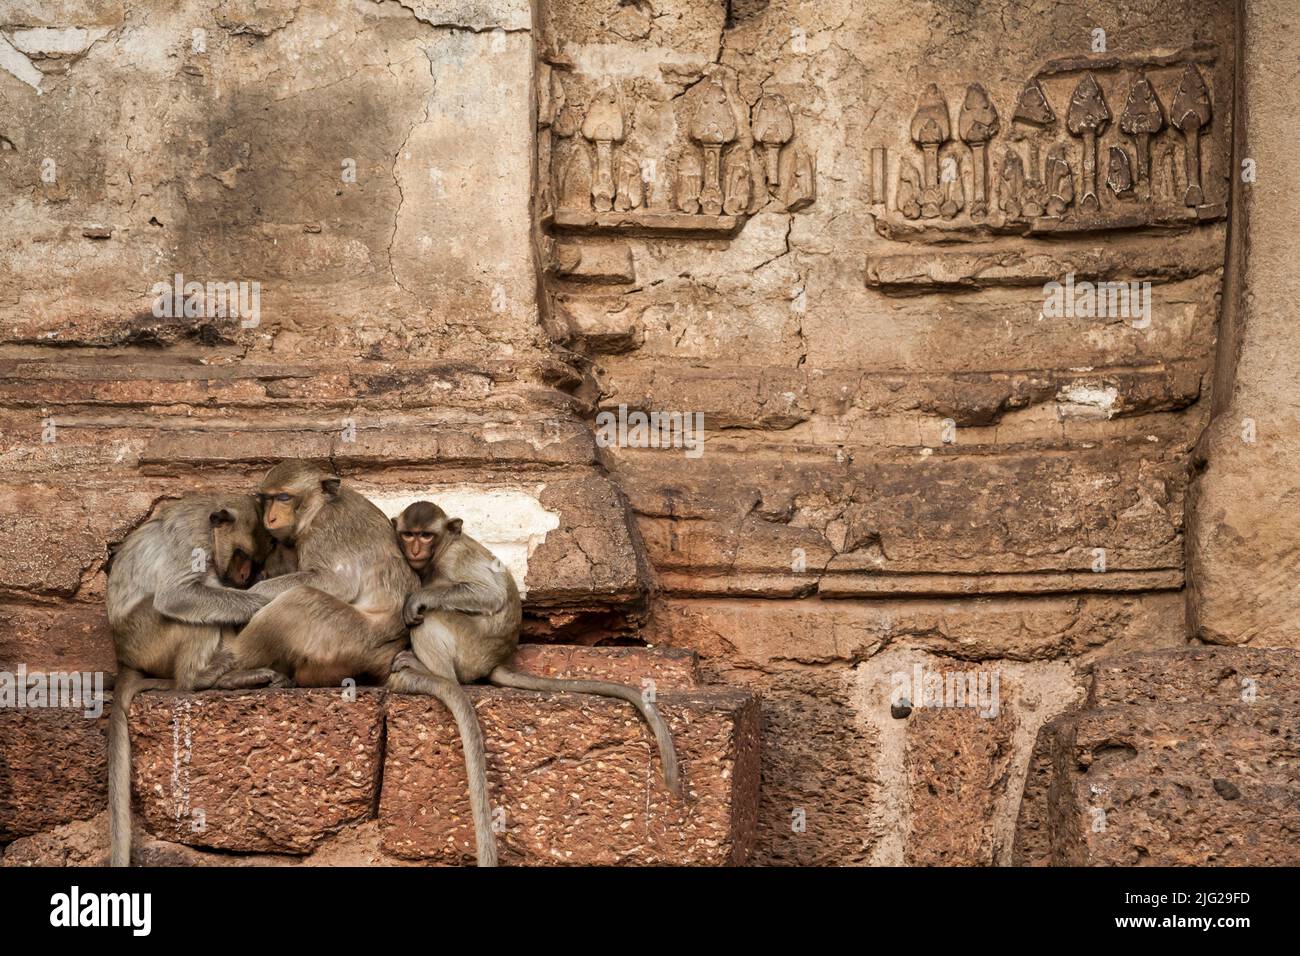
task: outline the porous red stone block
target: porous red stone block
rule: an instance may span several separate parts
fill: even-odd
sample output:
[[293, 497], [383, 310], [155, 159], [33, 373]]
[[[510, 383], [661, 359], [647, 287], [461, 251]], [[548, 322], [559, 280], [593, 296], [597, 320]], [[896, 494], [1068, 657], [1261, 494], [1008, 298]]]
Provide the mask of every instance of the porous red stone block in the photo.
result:
[[996, 717], [982, 717], [976, 710], [967, 708], [917, 708], [908, 719], [904, 767], [910, 796], [911, 820], [905, 855], [908, 865], [968, 866], [991, 865], [995, 862], [998, 803], [1009, 776], [1015, 754], [1013, 742], [1017, 724], [1005, 704]]
[[1202, 646], [1119, 656], [1098, 661], [1094, 667], [1090, 705], [1096, 707], [1151, 703], [1176, 704], [1217, 702], [1230, 705], [1249, 702], [1300, 707], [1300, 651], [1277, 648], [1262, 648]]
[[132, 708], [133, 786], [139, 811], [156, 837], [192, 845], [240, 851], [305, 853], [335, 831], [373, 816], [382, 761], [383, 692], [363, 688], [351, 695], [340, 689], [142, 694]]
[[509, 666], [522, 672], [551, 678], [613, 681], [641, 688], [644, 680], [654, 681], [656, 690], [695, 687], [699, 682], [698, 659], [695, 652], [673, 648], [608, 647], [600, 648], [566, 645], [526, 644], [519, 648]]
[[[598, 864], [720, 865], [744, 863], [752, 851], [756, 835], [760, 720], [757, 695], [721, 688], [698, 688], [659, 695], [658, 705], [672, 731], [681, 765], [685, 797], [673, 798], [664, 787], [655, 742], [636, 711], [625, 702], [588, 696], [540, 694], [492, 688], [470, 689], [484, 733], [491, 800], [505, 829], [497, 837], [504, 864]], [[400, 857], [462, 864], [473, 860], [474, 839], [460, 739], [448, 711], [432, 698], [390, 694], [380, 822], [384, 851]]]
[[87, 717], [85, 709], [59, 708], [20, 709], [0, 707], [0, 842], [35, 833], [67, 822], [90, 818], [106, 807], [107, 765], [107, 708], [97, 717]]

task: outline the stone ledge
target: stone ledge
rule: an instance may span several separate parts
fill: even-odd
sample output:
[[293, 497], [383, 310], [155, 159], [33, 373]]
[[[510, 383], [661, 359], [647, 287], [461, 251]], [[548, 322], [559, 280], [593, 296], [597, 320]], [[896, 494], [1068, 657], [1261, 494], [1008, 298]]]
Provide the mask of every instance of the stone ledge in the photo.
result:
[[[432, 787], [419, 787], [385, 822], [385, 851], [393, 826], [410, 827], [433, 806], [467, 806], [459, 738], [445, 710], [429, 699], [388, 695], [378, 688], [362, 688], [352, 702], [335, 689], [184, 694], [145, 693], [137, 697], [132, 716], [134, 806], [151, 834], [139, 833], [141, 849], [151, 840], [209, 850], [298, 856], [318, 853], [341, 833], [375, 817], [383, 768], [385, 713], [401, 733], [434, 713], [435, 741], [412, 744], [408, 772], [445, 768]], [[538, 766], [498, 759], [499, 772], [535, 774], [510, 790], [547, 808], [528, 838], [539, 844], [563, 838], [545, 831], [573, 817], [587, 840], [609, 842], [598, 828], [629, 829], [623, 817], [654, 796], [655, 840], [645, 848], [610, 842], [616, 853], [634, 862], [737, 861], [753, 847], [758, 782], [758, 715], [754, 695], [721, 688], [698, 688], [698, 659], [693, 652], [667, 648], [524, 645], [512, 665], [523, 672], [559, 677], [615, 680], [639, 687], [646, 677], [655, 681], [679, 746], [688, 784], [696, 791], [684, 808], [674, 808], [658, 782], [658, 764], [650, 736], [628, 705], [590, 697], [576, 703], [556, 696], [483, 688], [471, 689], [484, 711], [490, 756], [527, 741], [529, 754], [546, 747], [560, 765], [598, 749], [592, 763], [574, 767], [584, 779], [575, 785], [559, 766], [537, 777]], [[0, 840], [47, 834], [63, 825], [92, 818], [106, 807], [107, 712], [95, 721], [65, 709], [0, 710]], [[600, 809], [545, 804], [555, 792], [572, 792], [575, 786], [591, 792]], [[49, 840], [36, 840], [32, 860], [60, 859]], [[401, 854], [411, 861], [441, 862], [414, 845]], [[395, 824], [394, 813], [411, 815]]]
[[[1095, 665], [1088, 707], [1044, 724], [1035, 743], [1018, 820], [1013, 862], [1018, 865], [1275, 865], [1300, 863], [1300, 812], [1296, 811], [1297, 774], [1300, 769], [1300, 729], [1294, 720], [1297, 655], [1289, 650], [1194, 647], [1104, 659]], [[1255, 697], [1242, 699], [1242, 677], [1255, 679]]]
[[[630, 704], [588, 696], [577, 702], [562, 696], [475, 687], [470, 690], [484, 731], [493, 806], [505, 811], [505, 832], [498, 837], [503, 862], [516, 865], [573, 864], [724, 865], [744, 863], [755, 844], [759, 779], [760, 713], [756, 694], [732, 689], [703, 688], [662, 695], [657, 699], [677, 745], [686, 795], [680, 802], [666, 793], [652, 736]], [[465, 864], [473, 859], [473, 833], [460, 740], [450, 714], [437, 702], [421, 696], [389, 695], [386, 760], [379, 814], [383, 849], [395, 857]]]
[[643, 679], [655, 680], [657, 690], [696, 687], [700, 682], [698, 656], [694, 651], [671, 648], [611, 647], [588, 647], [569, 645], [522, 644], [509, 666], [522, 672], [547, 677], [570, 679], [603, 680], [625, 683], [639, 688]]
[[362, 688], [351, 701], [338, 689], [148, 694], [138, 696], [132, 712], [133, 786], [138, 808], [152, 833], [161, 839], [226, 850], [307, 853], [327, 836], [373, 815], [382, 763], [384, 692]]
[[1152, 702], [1167, 704], [1202, 703], [1239, 704], [1252, 695], [1258, 704], [1282, 703], [1300, 709], [1300, 652], [1282, 649], [1213, 647], [1206, 646], [1108, 658], [1095, 664], [1089, 705], [1095, 707]]
[[61, 709], [4, 709], [0, 709], [0, 842], [35, 833], [75, 820], [87, 819], [105, 809], [107, 797], [107, 708], [99, 719], [86, 718], [81, 710]]

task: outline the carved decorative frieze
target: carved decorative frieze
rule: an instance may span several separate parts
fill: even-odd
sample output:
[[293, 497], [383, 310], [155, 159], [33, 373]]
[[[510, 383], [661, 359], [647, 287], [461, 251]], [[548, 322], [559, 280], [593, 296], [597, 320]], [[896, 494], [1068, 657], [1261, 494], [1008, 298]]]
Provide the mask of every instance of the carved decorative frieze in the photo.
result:
[[[1081, 56], [1050, 61], [1030, 77], [1008, 108], [1009, 123], [1003, 123], [993, 96], [978, 82], [967, 84], [956, 109], [939, 83], [928, 83], [921, 91], [906, 126], [894, 143], [871, 147], [869, 184], [877, 231], [888, 238], [926, 242], [976, 240], [995, 234], [1053, 234], [1150, 227], [1186, 227], [1226, 216], [1226, 202], [1207, 199], [1209, 191], [1226, 198], [1225, 189], [1207, 190], [1203, 169], [1208, 149], [1201, 139], [1212, 131], [1213, 97], [1205, 76], [1215, 61], [1213, 50], [1196, 47], [1172, 53]], [[1213, 162], [1224, 163], [1225, 147], [1220, 142]]]
[[[555, 101], [566, 103], [550, 123], [554, 208], [544, 208], [543, 222], [560, 232], [684, 237], [722, 237], [734, 235], [750, 215], [773, 203], [792, 213], [807, 207], [816, 199], [816, 157], [798, 142], [794, 115], [781, 94], [764, 93], [751, 105], [740, 99], [734, 70], [713, 66], [677, 104], [629, 103], [611, 82], [594, 92], [584, 113], [579, 113], [560, 95]], [[639, 115], [648, 126], [662, 125], [669, 110], [676, 136], [665, 158], [646, 161], [634, 154], [634, 131]]]

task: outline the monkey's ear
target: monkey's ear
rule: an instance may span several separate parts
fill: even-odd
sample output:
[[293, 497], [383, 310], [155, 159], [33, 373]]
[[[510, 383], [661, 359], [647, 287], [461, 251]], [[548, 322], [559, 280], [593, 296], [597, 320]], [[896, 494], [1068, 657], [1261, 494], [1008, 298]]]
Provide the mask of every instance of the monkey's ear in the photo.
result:
[[236, 517], [232, 511], [226, 508], [221, 508], [210, 513], [210, 522], [211, 526], [216, 527], [224, 525], [230, 525], [235, 523]]
[[459, 535], [461, 532], [463, 524], [463, 520], [459, 518], [448, 519], [446, 526], [447, 533], [454, 535]]
[[330, 498], [337, 497], [339, 493], [341, 484], [341, 479], [334, 477], [329, 477], [321, 480], [321, 488], [325, 495]]

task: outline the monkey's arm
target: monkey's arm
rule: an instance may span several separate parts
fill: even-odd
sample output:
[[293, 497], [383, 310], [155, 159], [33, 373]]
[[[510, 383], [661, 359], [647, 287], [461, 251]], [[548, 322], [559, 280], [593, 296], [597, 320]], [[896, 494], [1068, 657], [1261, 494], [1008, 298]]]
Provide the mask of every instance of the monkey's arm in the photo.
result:
[[353, 601], [357, 590], [355, 584], [346, 580], [341, 576], [325, 570], [295, 571], [260, 581], [250, 589], [252, 593], [264, 596], [268, 601], [295, 587], [311, 587], [325, 592], [347, 603]]
[[408, 627], [418, 623], [426, 611], [445, 610], [476, 614], [491, 614], [502, 610], [508, 601], [507, 590], [495, 581], [472, 581], [468, 582], [439, 582], [422, 588], [411, 594], [406, 603], [405, 616]]
[[154, 596], [153, 605], [159, 613], [169, 618], [191, 624], [241, 624], [246, 622], [262, 607], [269, 602], [269, 598], [252, 592], [205, 584], [200, 580], [187, 580], [158, 591]]

